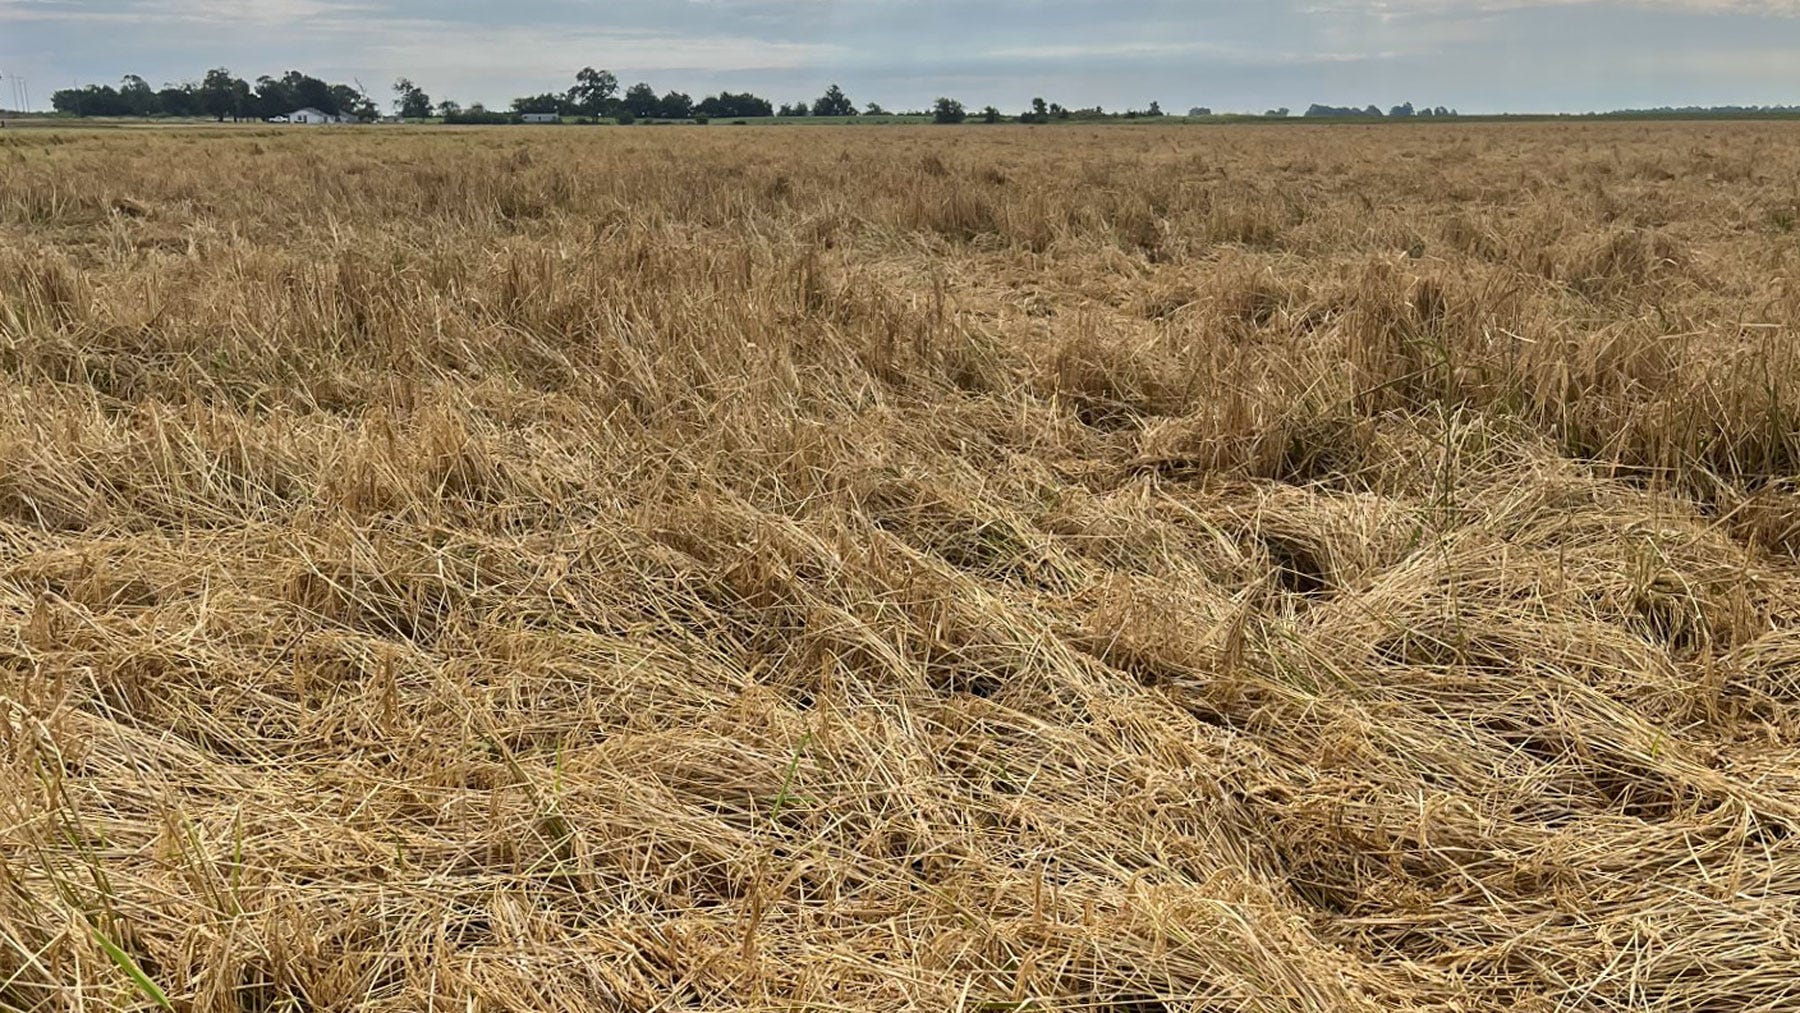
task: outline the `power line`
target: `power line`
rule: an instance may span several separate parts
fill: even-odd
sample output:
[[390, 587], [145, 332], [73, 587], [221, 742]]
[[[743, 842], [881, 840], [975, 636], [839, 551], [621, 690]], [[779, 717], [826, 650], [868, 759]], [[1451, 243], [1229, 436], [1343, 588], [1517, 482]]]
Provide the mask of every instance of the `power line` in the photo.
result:
[[0, 78], [4, 79], [9, 87], [10, 101], [13, 111], [24, 112], [30, 109], [30, 95], [27, 79], [17, 74], [10, 75], [0, 74]]

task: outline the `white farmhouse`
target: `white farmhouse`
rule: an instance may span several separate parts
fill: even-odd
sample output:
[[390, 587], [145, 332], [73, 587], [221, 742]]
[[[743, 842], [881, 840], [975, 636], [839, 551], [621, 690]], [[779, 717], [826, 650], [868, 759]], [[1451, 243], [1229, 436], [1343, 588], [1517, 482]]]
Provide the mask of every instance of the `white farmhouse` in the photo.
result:
[[285, 122], [296, 124], [307, 124], [312, 125], [344, 123], [349, 122], [347, 118], [339, 115], [328, 114], [312, 107], [307, 107], [288, 114], [285, 118]]

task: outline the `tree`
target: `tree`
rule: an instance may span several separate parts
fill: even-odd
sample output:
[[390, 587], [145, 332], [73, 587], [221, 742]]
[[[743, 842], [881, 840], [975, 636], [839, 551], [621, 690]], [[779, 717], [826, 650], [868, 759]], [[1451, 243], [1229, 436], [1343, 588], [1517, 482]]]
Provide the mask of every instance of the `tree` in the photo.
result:
[[52, 107], [58, 111], [70, 113], [79, 116], [121, 116], [127, 114], [127, 106], [118, 91], [110, 86], [90, 85], [85, 87], [59, 90], [52, 94]]
[[341, 85], [335, 87], [320, 79], [291, 69], [279, 78], [265, 75], [257, 79], [252, 103], [256, 115], [262, 118], [281, 116], [303, 108], [314, 108], [331, 116], [351, 112], [361, 96], [355, 89]]
[[407, 78], [402, 77], [395, 81], [393, 88], [397, 97], [394, 104], [397, 112], [401, 117], [409, 119], [422, 119], [431, 116], [433, 105], [430, 96]]
[[875, 116], [884, 116], [889, 114], [879, 103], [873, 102], [868, 102], [864, 111], [864, 115]]
[[857, 115], [857, 110], [838, 85], [833, 83], [822, 96], [813, 104], [811, 112], [813, 116], [848, 117]]
[[623, 106], [636, 118], [645, 118], [654, 117], [658, 114], [659, 99], [653, 88], [648, 83], [640, 82], [630, 87], [626, 92], [623, 99]]
[[439, 115], [447, 119], [453, 117], [462, 112], [462, 107], [457, 101], [450, 99], [445, 99], [438, 103], [436, 108]]
[[734, 114], [739, 116], [750, 117], [768, 117], [773, 115], [773, 108], [771, 102], [747, 92], [734, 96], [729, 96], [735, 99], [741, 111]]
[[321, 79], [291, 69], [280, 79], [295, 103], [294, 108], [316, 108], [329, 115], [337, 115], [346, 111], [344, 100], [355, 95], [347, 86], [341, 93]]
[[981, 114], [983, 122], [989, 124], [997, 124], [1003, 121], [1003, 115], [998, 108], [992, 105], [988, 105], [983, 109]]
[[607, 113], [618, 91], [618, 79], [609, 71], [586, 67], [576, 74], [576, 83], [568, 92], [569, 103], [581, 114], [592, 116], [601, 116]]
[[157, 105], [161, 114], [169, 116], [188, 117], [201, 115], [202, 111], [196, 88], [191, 84], [184, 83], [180, 85], [166, 84], [157, 94]]
[[1150, 105], [1145, 115], [1152, 117], [1162, 117], [1164, 113], [1158, 101], [1153, 100]]
[[512, 111], [522, 114], [555, 114], [564, 111], [566, 100], [565, 96], [554, 93], [545, 93], [537, 95], [516, 98], [511, 102]]
[[298, 97], [279, 79], [265, 75], [258, 78], [255, 84], [253, 94], [253, 103], [256, 115], [264, 119], [285, 114], [300, 108]]
[[961, 102], [947, 97], [940, 97], [934, 102], [933, 113], [934, 122], [940, 124], [958, 124], [964, 122], [967, 116], [965, 108]]
[[1303, 115], [1309, 118], [1332, 117], [1379, 117], [1383, 114], [1378, 108], [1372, 105], [1362, 109], [1354, 107], [1335, 107], [1315, 103], [1310, 106]]
[[775, 115], [775, 109], [769, 101], [749, 93], [736, 94], [722, 91], [719, 95], [705, 98], [694, 107], [697, 114], [720, 118], [731, 117], [737, 118], [766, 117]]
[[328, 86], [332, 102], [336, 107], [336, 114], [360, 121], [372, 121], [379, 118], [379, 109], [373, 101], [358, 88], [347, 85], [339, 84]]
[[229, 116], [241, 115], [245, 108], [239, 103], [250, 93], [247, 83], [233, 76], [228, 69], [222, 67], [210, 70], [206, 73], [199, 90], [199, 105], [204, 112], [221, 122]]
[[[473, 124], [492, 125], [514, 123], [518, 122], [518, 114], [490, 111], [481, 103], [475, 102], [465, 109], [459, 107], [446, 111], [444, 119], [447, 124]], [[447, 103], [453, 107], [456, 103]]]
[[139, 75], [129, 74], [123, 77], [118, 91], [123, 114], [134, 116], [146, 117], [160, 111], [155, 90]]
[[234, 120], [255, 116], [254, 98], [248, 82], [242, 79], [232, 79], [230, 87], [232, 114]]
[[1414, 106], [1409, 102], [1392, 107], [1388, 115], [1392, 118], [1412, 118], [1415, 114]]
[[694, 112], [694, 104], [691, 98], [685, 93], [670, 91], [659, 102], [656, 114], [659, 118], [681, 120], [692, 118]]

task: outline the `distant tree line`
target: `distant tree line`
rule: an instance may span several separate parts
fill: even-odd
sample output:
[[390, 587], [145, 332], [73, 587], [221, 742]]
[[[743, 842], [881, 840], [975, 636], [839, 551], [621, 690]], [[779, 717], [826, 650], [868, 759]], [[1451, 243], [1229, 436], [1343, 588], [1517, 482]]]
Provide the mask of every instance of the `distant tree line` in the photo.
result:
[[[139, 75], [126, 75], [117, 86], [96, 84], [59, 90], [52, 95], [52, 108], [59, 113], [85, 117], [209, 117], [219, 120], [270, 119], [311, 107], [329, 115], [361, 120], [377, 119], [382, 112], [360, 86], [331, 83], [299, 71], [247, 81], [223, 67], [207, 71], [200, 80], [167, 84], [157, 89]], [[646, 82], [634, 85], [620, 93], [617, 78], [611, 72], [586, 68], [567, 91], [517, 98], [511, 104], [511, 114], [537, 113], [618, 118], [768, 117], [776, 114], [771, 103], [753, 94], [724, 92], [697, 102], [674, 90], [659, 96]], [[424, 119], [436, 115], [452, 121], [506, 121], [509, 113], [494, 113], [475, 103], [466, 108], [454, 100], [437, 101], [408, 78], [394, 81], [394, 114], [406, 119]], [[855, 110], [835, 84], [819, 102], [820, 115], [853, 115]]]
[[[755, 94], [723, 92], [694, 101], [688, 94], [671, 90], [660, 95], [649, 82], [640, 82], [622, 90], [620, 81], [613, 72], [588, 67], [579, 72], [568, 89], [515, 98], [506, 111], [489, 110], [477, 104], [464, 109], [452, 102], [438, 105], [439, 114], [452, 123], [516, 123], [525, 115], [552, 115], [575, 118], [608, 119], [623, 123], [645, 120], [692, 120], [766, 118], [849, 118], [893, 115], [874, 101], [861, 108], [834, 82], [819, 98], [776, 104]], [[1099, 107], [1072, 110], [1039, 97], [1014, 118], [989, 105], [975, 114], [984, 122], [1046, 123], [1052, 120], [1113, 118]], [[908, 118], [928, 118], [940, 124], [965, 123], [971, 115], [961, 101], [941, 96], [929, 110], [900, 113]], [[410, 83], [404, 80], [396, 83], [397, 107], [413, 98], [409, 108], [426, 108], [430, 100], [413, 97]], [[1145, 111], [1131, 110], [1119, 115], [1129, 118], [1164, 116], [1159, 103], [1152, 101]]]
[[1596, 116], [1647, 117], [1665, 116], [1674, 117], [1732, 117], [1791, 116], [1800, 114], [1800, 106], [1786, 105], [1725, 105], [1721, 106], [1692, 106], [1672, 107], [1668, 106], [1638, 109], [1625, 109], [1602, 113], [1590, 113], [1585, 115]]
[[[514, 98], [507, 109], [490, 110], [478, 102], [465, 107], [452, 99], [437, 101], [406, 77], [393, 82], [393, 113], [403, 119], [442, 118], [446, 123], [515, 123], [532, 114], [629, 123], [641, 120], [691, 120], [808, 117], [846, 118], [890, 115], [877, 102], [861, 108], [835, 83], [817, 98], [778, 105], [755, 94], [724, 91], [697, 99], [677, 90], [659, 92], [646, 81], [624, 87], [612, 71], [587, 67], [578, 72], [567, 89]], [[92, 85], [55, 91], [51, 104], [56, 111], [76, 116], [209, 117], [219, 120], [270, 119], [308, 108], [356, 120], [374, 120], [381, 115], [375, 101], [358, 86], [334, 83], [294, 70], [248, 82], [222, 67], [207, 71], [200, 80], [154, 87], [139, 75], [126, 75], [118, 85]], [[1072, 109], [1036, 96], [1022, 112], [1010, 116], [991, 104], [973, 113], [955, 98], [939, 97], [930, 109], [900, 114], [944, 124], [964, 123], [973, 117], [984, 123], [1157, 118], [1165, 115], [1159, 103], [1111, 114], [1099, 106]], [[1441, 106], [1415, 108], [1410, 101], [1384, 111], [1372, 104], [1362, 108], [1313, 104], [1302, 115], [1311, 118], [1414, 118], [1455, 116], [1457, 111]], [[1769, 115], [1800, 112], [1796, 107], [1725, 106], [1628, 110], [1614, 115]], [[1285, 107], [1266, 111], [1265, 118], [1287, 118], [1291, 111]], [[1194, 106], [1189, 116], [1212, 116], [1212, 109]]]
[[138, 75], [126, 75], [118, 86], [96, 85], [59, 90], [52, 94], [52, 109], [75, 116], [144, 116], [209, 117], [219, 120], [266, 119], [309, 107], [334, 116], [373, 120], [379, 113], [374, 102], [357, 86], [334, 84], [292, 69], [279, 77], [262, 76], [252, 84], [221, 67], [207, 71], [198, 82], [171, 83], [156, 89]]
[[[1377, 106], [1372, 104], [1360, 109], [1353, 107], [1337, 107], [1319, 104], [1310, 105], [1303, 115], [1312, 118], [1346, 118], [1350, 117], [1387, 118], [1448, 117], [1459, 115], [1455, 110], [1440, 106], [1415, 109], [1411, 102], [1392, 107], [1386, 114]], [[1288, 110], [1272, 110], [1268, 115], [1287, 116]]]
[[[675, 89], [660, 93], [646, 81], [624, 87], [612, 71], [588, 67], [580, 70], [566, 89], [514, 98], [505, 109], [490, 109], [478, 102], [465, 106], [452, 99], [436, 100], [407, 77], [393, 82], [393, 113], [402, 119], [420, 120], [435, 117], [457, 124], [515, 123], [532, 114], [628, 123], [640, 120], [690, 120], [807, 117], [849, 118], [893, 115], [873, 101], [861, 108], [835, 83], [817, 98], [778, 105], [756, 94], [725, 91], [697, 99]], [[382, 112], [360, 86], [330, 83], [297, 70], [248, 82], [222, 67], [207, 71], [200, 80], [153, 87], [139, 75], [128, 75], [117, 85], [90, 85], [56, 91], [51, 100], [56, 112], [85, 117], [211, 117], [218, 120], [271, 119], [310, 107], [329, 115], [358, 120], [376, 120]], [[1087, 120], [1164, 116], [1158, 101], [1144, 109], [1109, 114], [1099, 106], [1072, 109], [1037, 97], [1018, 115], [1009, 115], [990, 105], [975, 114], [982, 122], [1048, 123], [1053, 120]], [[965, 122], [972, 116], [962, 102], [943, 96], [929, 109], [898, 114], [948, 124]]]
[[[517, 98], [510, 103], [512, 114], [546, 114], [597, 119], [608, 118], [625, 123], [643, 119], [686, 120], [690, 119], [770, 117], [778, 114], [771, 101], [749, 93], [724, 92], [696, 100], [686, 93], [672, 90], [660, 94], [647, 82], [638, 82], [621, 91], [619, 78], [610, 71], [588, 67], [579, 72], [571, 86], [562, 92], [549, 92]], [[855, 111], [836, 84], [817, 103], [822, 115], [855, 115]]]

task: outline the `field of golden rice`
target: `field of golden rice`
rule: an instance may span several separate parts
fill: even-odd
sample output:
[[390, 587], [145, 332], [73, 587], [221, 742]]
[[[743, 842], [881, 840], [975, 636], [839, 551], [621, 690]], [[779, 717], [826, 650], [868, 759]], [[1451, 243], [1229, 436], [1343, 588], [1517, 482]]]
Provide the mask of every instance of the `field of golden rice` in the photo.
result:
[[1169, 127], [8, 130], [0, 139], [0, 1009], [100, 1011], [1335, 1011], [1794, 1010], [1800, 991], [1800, 123]]

